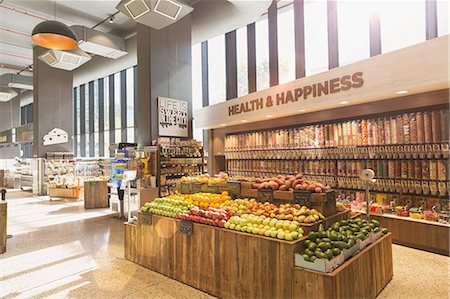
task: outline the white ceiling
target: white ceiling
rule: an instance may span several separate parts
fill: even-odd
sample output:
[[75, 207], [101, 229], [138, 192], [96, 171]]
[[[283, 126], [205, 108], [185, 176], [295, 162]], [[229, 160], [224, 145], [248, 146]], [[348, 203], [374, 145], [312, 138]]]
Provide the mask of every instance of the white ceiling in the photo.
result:
[[[72, 0], [60, 0], [55, 2], [52, 0], [34, 0], [30, 1], [18, 0], [0, 0], [0, 75], [6, 73], [17, 73], [22, 69], [27, 69], [32, 63], [32, 50], [33, 44], [30, 37], [33, 28], [42, 21], [55, 19], [69, 25], [83, 25], [89, 27], [93, 27], [113, 14], [117, 12], [115, 7], [119, 1], [117, 0], [92, 0], [88, 1]], [[135, 31], [135, 23], [120, 12], [114, 18], [114, 23], [111, 24], [107, 21], [96, 27], [97, 30], [114, 34], [126, 38], [132, 35]], [[25, 70], [20, 73], [24, 75], [32, 75], [32, 71]]]

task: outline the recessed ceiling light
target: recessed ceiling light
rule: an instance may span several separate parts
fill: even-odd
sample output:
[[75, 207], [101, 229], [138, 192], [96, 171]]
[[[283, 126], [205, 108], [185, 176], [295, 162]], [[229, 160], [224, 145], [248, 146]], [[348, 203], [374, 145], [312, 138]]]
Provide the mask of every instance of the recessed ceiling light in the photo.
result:
[[347, 101], [342, 101], [338, 104], [344, 105], [350, 103]]
[[406, 90], [399, 90], [401, 91], [397, 91], [396, 94], [406, 94], [409, 92]]
[[307, 110], [303, 109], [300, 109], [299, 112], [305, 112]]
[[241, 122], [245, 123], [246, 122], [248, 121], [246, 120], [241, 120]]
[[225, 126], [225, 124], [220, 124], [220, 126]]
[[274, 115], [268, 115], [265, 117], [270, 118], [274, 117], [272, 116]]

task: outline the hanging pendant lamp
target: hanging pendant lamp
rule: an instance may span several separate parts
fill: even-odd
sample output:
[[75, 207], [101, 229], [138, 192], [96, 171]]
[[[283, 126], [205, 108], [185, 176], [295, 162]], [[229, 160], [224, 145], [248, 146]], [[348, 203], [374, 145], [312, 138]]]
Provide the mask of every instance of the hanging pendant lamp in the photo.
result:
[[68, 26], [63, 23], [56, 21], [56, 0], [54, 0], [54, 20], [48, 20], [40, 23], [33, 29], [32, 34], [32, 41], [36, 44], [40, 46], [48, 49], [65, 50], [70, 50], [76, 48], [78, 44], [77, 38], [75, 34]]
[[75, 49], [78, 45], [77, 38], [73, 31], [66, 25], [60, 22], [51, 20], [42, 22], [36, 26], [33, 30], [32, 35], [32, 41], [36, 44], [47, 49], [68, 50]]

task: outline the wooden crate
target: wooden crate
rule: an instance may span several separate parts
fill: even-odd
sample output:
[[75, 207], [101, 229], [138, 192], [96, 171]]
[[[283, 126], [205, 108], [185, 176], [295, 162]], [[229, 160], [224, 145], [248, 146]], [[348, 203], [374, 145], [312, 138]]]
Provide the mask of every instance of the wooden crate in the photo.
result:
[[293, 288], [296, 290], [293, 294], [295, 299], [312, 298], [354, 299], [367, 298], [375, 298], [389, 282], [393, 276], [392, 245], [392, 238], [391, 234], [387, 234], [373, 243], [351, 258], [331, 273], [326, 273], [300, 268], [294, 268], [292, 277], [293, 281]]
[[79, 195], [78, 188], [49, 188], [49, 196], [55, 198], [72, 198], [74, 199], [79, 197]]
[[311, 196], [311, 208], [315, 209], [321, 213], [326, 217], [327, 217], [336, 213], [336, 202], [335, 200], [336, 196], [334, 191], [332, 191], [328, 193], [312, 193]]
[[379, 221], [383, 227], [386, 227], [392, 234], [392, 239], [394, 243], [414, 248], [449, 256], [450, 252], [449, 248], [450, 244], [450, 226], [444, 224], [421, 221], [417, 221], [406, 218], [396, 218], [395, 216], [381, 215], [371, 215], [371, 219], [375, 219]]
[[[126, 227], [125, 239], [125, 250], [127, 258], [143, 266], [221, 298], [292, 298], [291, 272], [294, 261], [294, 253], [299, 250], [300, 240], [290, 242], [266, 237], [253, 235], [196, 223], [193, 224], [193, 232], [191, 236], [184, 235], [179, 232], [180, 220], [176, 219], [152, 215], [152, 225], [144, 224], [141, 219], [147, 217], [139, 213], [135, 236], [132, 227]], [[133, 243], [137, 244], [134, 250]], [[135, 238], [135, 243], [130, 239]]]
[[108, 190], [106, 181], [96, 181], [92, 182], [88, 181], [84, 181], [84, 205], [85, 209], [98, 208], [105, 208], [109, 207]]
[[145, 203], [149, 202], [152, 202], [154, 199], [159, 197], [159, 188], [141, 188], [139, 189], [139, 193], [140, 207], [142, 207]]

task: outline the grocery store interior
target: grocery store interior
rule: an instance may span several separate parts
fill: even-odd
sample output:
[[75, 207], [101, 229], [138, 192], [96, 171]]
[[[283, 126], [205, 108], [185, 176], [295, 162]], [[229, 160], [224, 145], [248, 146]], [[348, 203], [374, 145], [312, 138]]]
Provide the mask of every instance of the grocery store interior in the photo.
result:
[[450, 298], [450, 253], [449, 76], [449, 0], [251, 0], [0, 0], [0, 298], [222, 298], [226, 299], [375, 298]]

